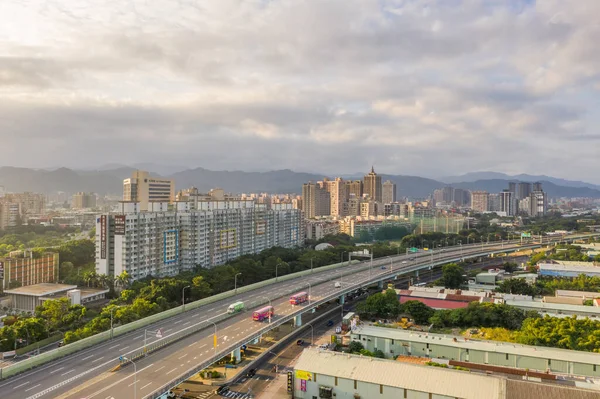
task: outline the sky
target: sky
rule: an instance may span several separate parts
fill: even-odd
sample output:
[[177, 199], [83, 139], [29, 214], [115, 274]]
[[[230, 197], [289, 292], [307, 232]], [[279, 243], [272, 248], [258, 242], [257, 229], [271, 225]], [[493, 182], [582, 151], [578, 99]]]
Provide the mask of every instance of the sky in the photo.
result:
[[600, 0], [519, 0], [239, 0], [1, 0], [0, 5], [0, 166], [93, 168], [108, 164], [152, 163], [222, 170], [260, 171], [286, 169], [334, 175], [368, 171], [372, 164], [379, 173], [440, 177], [476, 171], [541, 174], [599, 183], [598, 164], [600, 85]]

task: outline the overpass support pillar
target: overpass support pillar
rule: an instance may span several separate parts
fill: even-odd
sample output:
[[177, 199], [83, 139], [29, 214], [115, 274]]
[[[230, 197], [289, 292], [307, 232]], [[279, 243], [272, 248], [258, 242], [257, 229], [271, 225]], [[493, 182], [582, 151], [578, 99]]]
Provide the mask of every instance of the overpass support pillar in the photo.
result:
[[419, 277], [419, 270], [416, 270], [415, 272], [415, 276], [418, 277]]
[[298, 315], [294, 317], [294, 324], [297, 328], [298, 327], [302, 326], [302, 315]]
[[231, 352], [231, 358], [232, 362], [234, 359], [236, 364], [240, 362], [241, 360], [241, 352], [240, 348], [238, 348]]
[[379, 281], [378, 283], [378, 287], [380, 290], [383, 289], [383, 281]]
[[345, 303], [345, 295], [346, 294], [340, 296], [340, 305], [344, 305]]

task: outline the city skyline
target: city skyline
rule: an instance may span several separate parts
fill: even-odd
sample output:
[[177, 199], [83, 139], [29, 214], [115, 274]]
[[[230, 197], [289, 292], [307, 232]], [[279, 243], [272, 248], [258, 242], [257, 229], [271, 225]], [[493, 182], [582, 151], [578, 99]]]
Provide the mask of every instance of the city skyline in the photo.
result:
[[16, 2], [4, 4], [0, 24], [0, 48], [6, 56], [0, 60], [0, 75], [4, 164], [25, 167], [53, 167], [60, 158], [65, 166], [81, 168], [112, 163], [164, 162], [217, 169], [330, 171], [335, 174], [367, 170], [373, 164], [380, 173], [436, 177], [478, 170], [493, 170], [513, 174], [524, 172], [600, 182], [594, 173], [597, 114], [592, 112], [600, 85], [594, 16], [600, 9], [597, 1], [581, 1], [569, 8], [556, 1], [467, 2], [432, 4], [417, 1], [397, 2], [331, 1], [324, 4], [285, 2], [165, 2], [159, 5], [133, 1], [108, 5], [60, 0], [51, 2], [38, 0], [22, 5]]

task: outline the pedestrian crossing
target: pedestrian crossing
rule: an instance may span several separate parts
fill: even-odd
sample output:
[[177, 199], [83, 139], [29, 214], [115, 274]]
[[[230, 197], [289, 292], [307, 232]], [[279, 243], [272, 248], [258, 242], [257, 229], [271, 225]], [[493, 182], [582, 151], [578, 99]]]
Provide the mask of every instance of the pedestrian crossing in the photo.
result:
[[236, 399], [249, 399], [253, 398], [253, 395], [248, 393], [242, 393], [233, 391], [229, 391], [221, 395], [222, 396], [227, 398]]

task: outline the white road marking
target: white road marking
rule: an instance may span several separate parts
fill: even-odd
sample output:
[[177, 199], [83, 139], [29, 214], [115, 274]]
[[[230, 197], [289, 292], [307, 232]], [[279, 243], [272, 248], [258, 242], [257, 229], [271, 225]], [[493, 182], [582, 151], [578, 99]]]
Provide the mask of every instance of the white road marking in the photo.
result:
[[139, 339], [143, 337], [143, 335], [139, 335], [139, 336], [132, 338], [135, 340]]
[[164, 366], [161, 367], [155, 371], [157, 372], [163, 369], [164, 368], [166, 367]]
[[168, 375], [173, 372], [177, 370], [177, 368], [175, 368], [170, 371], [165, 374]]
[[122, 351], [128, 349], [129, 347], [130, 346], [125, 346], [127, 347], [121, 348]]
[[182, 356], [178, 358], [180, 360], [187, 356], [187, 353]]
[[207, 344], [204, 344], [197, 349], [201, 349], [207, 346]]
[[91, 355], [89, 356], [88, 356], [80, 360], [86, 360], [93, 357], [95, 355]]
[[66, 375], [75, 371], [73, 368], [72, 370], [68, 371], [65, 373], [61, 374], [61, 376], [62, 376]]
[[187, 322], [182, 325], [186, 325], [190, 324], [190, 321]]
[[107, 349], [113, 349], [121, 345], [122, 344], [118, 344], [113, 346], [112, 346]]
[[38, 384], [25, 390], [25, 392], [29, 391], [36, 388], [37, 387], [41, 385], [42, 384]]
[[173, 323], [174, 324], [178, 324], [182, 322], [182, 320], [178, 320]]
[[97, 359], [92, 361], [92, 363], [99, 361], [105, 358], [103, 357], [101, 357]]
[[64, 366], [62, 367], [61, 367], [57, 369], [50, 372], [50, 374], [52, 374], [61, 370], [65, 368]]
[[28, 381], [24, 383], [14, 387], [13, 389], [16, 389], [20, 387], [28, 384], [30, 382]]

